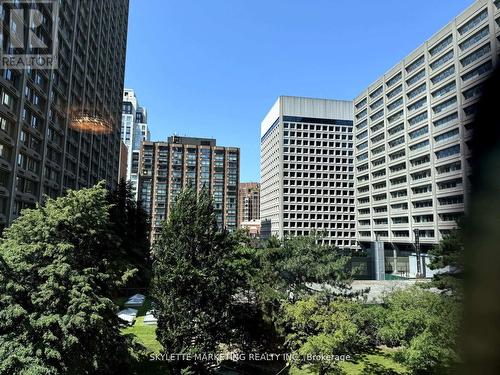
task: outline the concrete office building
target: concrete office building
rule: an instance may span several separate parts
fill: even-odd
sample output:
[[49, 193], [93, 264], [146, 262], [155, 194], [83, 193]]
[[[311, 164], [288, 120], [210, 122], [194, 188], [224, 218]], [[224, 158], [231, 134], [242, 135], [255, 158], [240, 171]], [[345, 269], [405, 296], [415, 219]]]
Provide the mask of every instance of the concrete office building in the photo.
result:
[[260, 219], [260, 184], [255, 182], [250, 182], [248, 183], [240, 183], [239, 188], [239, 198], [238, 227], [244, 222], [248, 222]]
[[167, 218], [177, 195], [185, 188], [192, 186], [199, 190], [203, 188], [208, 188], [214, 200], [217, 221], [219, 226], [232, 230], [237, 228], [239, 172], [239, 158], [240, 152], [238, 148], [217, 146], [215, 139], [196, 138], [176, 136], [168, 137], [168, 142], [143, 142], [140, 157], [140, 176], [139, 183], [140, 199], [144, 208], [149, 213], [152, 230], [151, 240], [155, 239], [155, 235], [163, 220]]
[[138, 100], [134, 90], [130, 89], [125, 89], [123, 93], [122, 122], [122, 140], [125, 144], [128, 150], [127, 171], [126, 180], [131, 182], [132, 192], [136, 200], [138, 199], [139, 159], [140, 159], [141, 143], [150, 140], [150, 133], [147, 120], [147, 112], [146, 108], [139, 106]]
[[479, 0], [433, 36], [369, 87], [354, 100], [354, 112], [357, 238], [362, 246], [367, 246], [377, 238], [386, 243], [386, 249], [410, 250], [415, 239], [414, 230], [418, 228], [423, 251], [441, 240], [446, 233], [455, 226], [455, 222], [464, 212], [468, 202], [470, 146], [472, 123], [484, 82], [497, 62], [500, 45], [500, 1]]
[[[55, 197], [62, 195], [68, 189], [77, 189], [92, 186], [102, 180], [106, 180], [109, 188], [116, 186], [119, 173], [121, 97], [123, 89], [129, 0], [102, 1], [96, 0], [57, 2], [59, 9], [58, 18], [50, 10], [50, 5], [42, 2], [1, 2], [0, 13], [4, 22], [12, 7], [26, 6], [41, 12], [43, 16], [43, 25], [37, 29], [37, 37], [47, 42], [54, 41], [51, 32], [54, 24], [57, 38], [58, 69], [2, 69], [0, 75], [0, 226], [7, 226], [17, 217], [22, 209], [42, 201], [44, 195]], [[10, 36], [5, 28], [0, 37], [4, 54], [12, 52]]]
[[314, 232], [323, 232], [323, 243], [346, 248], [355, 247], [354, 187], [353, 162], [353, 124], [352, 101], [343, 101], [281, 96], [263, 120], [261, 126], [261, 196], [260, 213], [262, 225], [261, 237], [276, 235], [280, 237], [308, 235]]

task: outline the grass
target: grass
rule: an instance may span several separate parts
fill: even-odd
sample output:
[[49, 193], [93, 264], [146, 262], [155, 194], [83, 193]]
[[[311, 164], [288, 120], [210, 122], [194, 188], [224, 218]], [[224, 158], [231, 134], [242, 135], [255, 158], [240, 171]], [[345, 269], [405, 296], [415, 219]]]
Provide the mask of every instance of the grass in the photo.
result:
[[[160, 353], [162, 347], [156, 338], [156, 325], [148, 325], [144, 324], [144, 317], [147, 311], [151, 310], [151, 302], [147, 297], [142, 307], [139, 307], [137, 317], [132, 326], [125, 327], [121, 329], [122, 334], [129, 337], [134, 338], [136, 342], [142, 347], [135, 347], [131, 348], [131, 354], [135, 361], [132, 365], [132, 373], [137, 374], [166, 375], [169, 373], [164, 363], [149, 360], [149, 354], [154, 353]], [[120, 298], [115, 300], [115, 303], [122, 308], [127, 298]]]
[[[132, 326], [122, 328], [122, 334], [134, 337], [138, 343], [144, 347], [143, 354], [133, 353], [137, 361], [134, 365], [133, 372], [139, 374], [164, 375], [169, 374], [164, 363], [150, 361], [148, 357], [149, 353], [160, 353], [162, 348], [160, 343], [156, 340], [156, 325], [148, 325], [144, 324], [144, 316], [147, 311], [151, 309], [151, 301], [147, 298], [144, 305], [138, 309], [137, 319]], [[404, 366], [394, 360], [395, 351], [387, 348], [378, 349], [371, 353], [357, 356], [352, 360], [339, 363], [341, 368], [348, 375], [361, 375], [365, 373], [367, 368], [382, 370], [389, 374], [408, 374], [409, 372]], [[254, 371], [258, 371], [262, 374], [274, 374], [282, 367], [277, 363], [258, 364], [254, 363], [249, 372], [249, 368], [245, 366], [229, 366], [232, 367], [240, 367], [247, 373]], [[284, 372], [281, 374], [298, 375], [316, 375], [306, 368], [302, 369], [291, 368], [288, 372]], [[120, 298], [115, 301], [121, 308], [125, 302], [126, 298]]]
[[[353, 360], [342, 362], [340, 362], [340, 368], [348, 375], [361, 375], [366, 373], [368, 368], [380, 371], [376, 373], [398, 374], [405, 375], [410, 373], [408, 369], [400, 363], [396, 362], [394, 358], [395, 350], [384, 348], [375, 350], [373, 353], [356, 356]], [[306, 368], [300, 369], [293, 368], [289, 371], [289, 375], [315, 375], [314, 373]]]

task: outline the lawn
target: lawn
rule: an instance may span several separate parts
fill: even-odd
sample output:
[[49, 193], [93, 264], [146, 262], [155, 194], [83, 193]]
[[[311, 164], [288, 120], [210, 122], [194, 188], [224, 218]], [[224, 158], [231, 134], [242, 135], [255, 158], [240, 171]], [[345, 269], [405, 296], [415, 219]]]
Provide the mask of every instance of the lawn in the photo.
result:
[[[401, 374], [402, 375], [411, 373], [404, 366], [394, 360], [395, 351], [390, 349], [385, 348], [383, 349], [378, 349], [372, 353], [356, 356], [354, 360], [342, 362], [340, 364], [341, 369], [348, 375], [361, 375], [367, 373], [367, 369], [380, 371], [376, 373], [385, 373], [391, 375]], [[288, 375], [314, 375], [312, 372], [305, 369], [291, 369]]]
[[[147, 297], [144, 305], [138, 309], [138, 313], [137, 318], [132, 326], [121, 328], [122, 335], [133, 336], [136, 340], [143, 348], [142, 350], [134, 350], [133, 356], [136, 362], [132, 364], [132, 371], [136, 374], [167, 375], [168, 372], [164, 363], [150, 361], [148, 355], [151, 353], [159, 353], [161, 350], [161, 345], [156, 339], [156, 325], [148, 325], [144, 324], [144, 317], [147, 311], [151, 309], [151, 301]], [[122, 309], [122, 307], [127, 298], [121, 298], [115, 301]]]

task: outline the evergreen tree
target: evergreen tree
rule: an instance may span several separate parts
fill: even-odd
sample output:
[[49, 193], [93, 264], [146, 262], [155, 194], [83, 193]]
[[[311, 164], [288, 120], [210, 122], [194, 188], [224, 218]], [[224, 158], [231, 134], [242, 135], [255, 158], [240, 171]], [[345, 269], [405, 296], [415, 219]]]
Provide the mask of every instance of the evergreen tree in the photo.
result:
[[136, 270], [135, 276], [127, 285], [144, 288], [148, 286], [151, 272], [150, 245], [148, 235], [149, 229], [149, 225], [146, 213], [142, 208], [140, 202], [136, 202], [133, 196], [131, 184], [122, 179], [116, 189], [109, 194], [109, 201], [112, 205], [110, 211], [110, 219], [112, 223], [112, 229], [115, 235], [120, 255], [117, 259], [124, 268], [131, 268]]
[[113, 238], [109, 220], [109, 205], [105, 188], [100, 184], [94, 188], [69, 192], [67, 196], [56, 200], [48, 199], [45, 206], [23, 211], [21, 217], [6, 229], [0, 243], [0, 374], [111, 374], [123, 371], [120, 367], [127, 355], [125, 344], [119, 330], [115, 306], [109, 297], [112, 291], [127, 279], [127, 272], [115, 267], [116, 248], [113, 244]]
[[[212, 201], [207, 190], [203, 190], [199, 195], [193, 189], [189, 188], [178, 195], [168, 220], [164, 223], [153, 249], [153, 265], [152, 294], [158, 319], [157, 336], [167, 355], [178, 354], [191, 355], [195, 354], [216, 353], [220, 343], [229, 340], [229, 311], [236, 291], [235, 278], [230, 261], [235, 249], [235, 242], [227, 231], [218, 229]], [[171, 364], [171, 374], [178, 374], [188, 368], [199, 373], [204, 371], [204, 363], [194, 360], [185, 362], [177, 361]]]
[[442, 290], [454, 292], [457, 296], [461, 295], [463, 287], [464, 257], [464, 247], [463, 220], [459, 220], [457, 228], [452, 229], [450, 233], [445, 236], [429, 253], [431, 256], [430, 268], [434, 270], [446, 270], [435, 274], [432, 281], [432, 285], [437, 287]]

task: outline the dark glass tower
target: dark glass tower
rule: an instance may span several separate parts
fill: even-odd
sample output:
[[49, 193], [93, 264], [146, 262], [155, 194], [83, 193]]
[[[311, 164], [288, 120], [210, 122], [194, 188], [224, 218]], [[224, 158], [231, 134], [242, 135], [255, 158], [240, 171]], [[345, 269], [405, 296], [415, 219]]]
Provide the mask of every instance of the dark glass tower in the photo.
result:
[[[119, 173], [120, 141], [120, 129], [129, 0], [104, 1], [100, 0], [66, 0], [58, 2], [1, 2], [0, 18], [3, 28], [0, 38], [3, 54], [12, 52], [12, 9], [21, 6], [42, 15], [43, 23], [36, 30], [36, 35], [42, 40], [56, 39], [55, 52], [57, 59], [57, 69], [12, 69], [3, 67], [0, 72], [0, 226], [8, 225], [17, 217], [23, 208], [32, 207], [46, 195], [52, 197], [60, 196], [68, 189], [77, 189], [91, 186], [104, 179], [109, 187], [116, 185]], [[74, 128], [75, 119], [98, 119], [99, 128]], [[58, 7], [58, 14], [54, 13], [54, 6]]]

